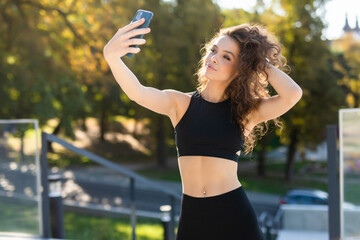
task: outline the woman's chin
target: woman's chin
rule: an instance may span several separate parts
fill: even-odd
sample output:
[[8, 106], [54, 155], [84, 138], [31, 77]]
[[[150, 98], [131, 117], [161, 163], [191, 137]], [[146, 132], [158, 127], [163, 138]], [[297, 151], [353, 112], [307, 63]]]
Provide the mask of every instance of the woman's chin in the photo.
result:
[[207, 79], [212, 79], [212, 75], [209, 71], [205, 71], [205, 74], [204, 74]]
[[207, 73], [206, 74], [206, 71], [204, 75], [205, 79], [212, 81], [215, 81], [213, 82], [218, 81], [222, 82], [225, 80], [221, 79], [217, 78], [219, 77], [213, 76], [213, 74]]

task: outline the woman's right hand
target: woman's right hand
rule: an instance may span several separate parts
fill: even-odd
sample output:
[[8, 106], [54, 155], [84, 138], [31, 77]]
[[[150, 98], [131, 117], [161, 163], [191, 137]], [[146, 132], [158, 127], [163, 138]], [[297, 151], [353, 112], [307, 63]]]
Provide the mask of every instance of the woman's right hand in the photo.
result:
[[146, 39], [135, 38], [129, 39], [132, 37], [143, 34], [147, 34], [151, 31], [150, 28], [146, 28], [134, 29], [139, 26], [145, 22], [144, 18], [137, 21], [132, 22], [124, 27], [120, 28], [110, 41], [106, 44], [103, 50], [103, 54], [106, 60], [114, 57], [118, 57], [118, 58], [122, 57], [128, 53], [133, 53], [135, 54], [141, 51], [139, 47], [130, 47], [130, 45], [142, 45], [146, 43]]

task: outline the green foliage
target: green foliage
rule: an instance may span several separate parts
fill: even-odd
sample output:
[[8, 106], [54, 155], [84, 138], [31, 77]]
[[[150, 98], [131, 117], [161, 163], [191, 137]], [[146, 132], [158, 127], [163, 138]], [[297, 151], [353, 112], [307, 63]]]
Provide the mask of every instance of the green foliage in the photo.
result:
[[[39, 118], [42, 126], [50, 118], [60, 118], [61, 128], [65, 128], [65, 134], [74, 138], [73, 125], [76, 120], [92, 116], [99, 118], [102, 138], [112, 116], [120, 114], [137, 118], [150, 118], [151, 129], [156, 129], [158, 116], [127, 99], [115, 81], [102, 55], [102, 49], [120, 27], [127, 25], [132, 19], [137, 9], [145, 9], [155, 12], [151, 26], [152, 32], [148, 37], [148, 43], [142, 47], [142, 52], [131, 59], [123, 58], [130, 68], [144, 85], [161, 89], [170, 88], [191, 92], [197, 81], [193, 75], [200, 57], [199, 51], [201, 46], [221, 23], [220, 9], [209, 0], [197, 0], [173, 2], [156, 0], [146, 1], [127, 1], [123, 0], [103, 1], [91, 0], [83, 2], [39, 0], [41, 1], [20, 1], [16, 2], [8, 0], [0, 3], [2, 13], [0, 17], [3, 23], [0, 28], [0, 34], [5, 37], [0, 39], [0, 55], [2, 60], [0, 67], [0, 88], [1, 100], [0, 113], [2, 118]], [[166, 138], [173, 138], [172, 125], [166, 121]]]
[[[326, 40], [322, 38], [322, 32], [324, 27], [320, 17], [316, 12], [319, 7], [323, 7], [324, 1], [309, 0], [295, 1], [282, 0], [280, 2], [283, 9], [287, 14], [279, 22], [276, 26], [277, 32], [285, 48], [285, 55], [292, 70], [289, 75], [303, 88], [303, 96], [300, 102], [291, 110], [284, 117], [286, 124], [285, 132], [289, 133], [294, 129], [300, 130], [300, 146], [315, 147], [319, 142], [323, 141], [326, 133], [326, 125], [331, 124], [336, 124], [337, 120], [337, 112], [343, 103], [343, 92], [338, 88], [336, 75], [331, 63], [332, 57]], [[285, 138], [285, 142], [289, 142]]]
[[[54, 42], [52, 38], [55, 32], [50, 26], [45, 23], [50, 19], [39, 18], [39, 8], [42, 17], [46, 7], [45, 4], [50, 4], [47, 0], [40, 3], [30, 2], [22, 2], [2, 1], [1, 5], [3, 21], [0, 30], [0, 34], [5, 37], [0, 39], [0, 54], [1, 58], [0, 69], [0, 91], [1, 98], [0, 113], [2, 118], [37, 118], [43, 125], [49, 118], [59, 117], [63, 119], [66, 133], [70, 136], [74, 136], [70, 122], [79, 117], [85, 100], [79, 82], [74, 81], [74, 74], [66, 63], [63, 55], [64, 47]], [[62, 39], [62, 43], [66, 42]]]

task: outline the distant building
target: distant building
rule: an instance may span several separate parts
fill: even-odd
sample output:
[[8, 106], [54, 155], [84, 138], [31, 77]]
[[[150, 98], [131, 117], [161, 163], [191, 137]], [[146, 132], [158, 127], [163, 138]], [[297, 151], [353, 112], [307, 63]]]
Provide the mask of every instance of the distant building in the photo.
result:
[[348, 17], [346, 13], [346, 15], [345, 26], [343, 28], [344, 34], [351, 34], [355, 36], [353, 37], [358, 37], [356, 38], [360, 39], [360, 30], [358, 20], [358, 16], [356, 16], [356, 23], [354, 28], [352, 28], [350, 27], [348, 21]]
[[351, 28], [350, 24], [349, 26], [348, 15], [346, 14], [345, 24], [343, 28], [343, 34], [338, 39], [330, 41], [329, 42], [330, 45], [332, 50], [336, 52], [342, 52], [344, 51], [344, 47], [346, 47], [346, 42], [360, 42], [360, 29], [358, 20], [358, 16], [356, 16], [355, 28]]

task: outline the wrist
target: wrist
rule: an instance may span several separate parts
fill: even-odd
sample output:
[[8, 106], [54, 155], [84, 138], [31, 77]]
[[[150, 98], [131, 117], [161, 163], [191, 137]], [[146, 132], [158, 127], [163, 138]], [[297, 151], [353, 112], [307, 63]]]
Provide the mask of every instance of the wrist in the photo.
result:
[[112, 54], [108, 55], [105, 56], [104, 54], [105, 61], [109, 64], [114, 63], [112, 62], [119, 61], [121, 58], [122, 57]]

